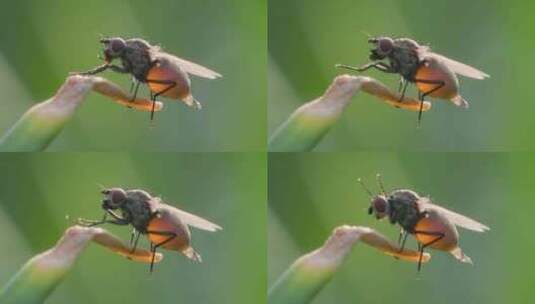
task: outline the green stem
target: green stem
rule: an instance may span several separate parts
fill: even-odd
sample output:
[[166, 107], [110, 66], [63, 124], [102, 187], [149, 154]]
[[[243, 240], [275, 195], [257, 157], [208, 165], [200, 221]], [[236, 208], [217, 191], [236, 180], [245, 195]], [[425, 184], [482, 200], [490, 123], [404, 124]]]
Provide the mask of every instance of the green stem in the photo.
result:
[[281, 276], [270, 289], [268, 295], [268, 302], [271, 304], [295, 304], [308, 303], [330, 280], [338, 268], [343, 262], [353, 246], [360, 238], [362, 233], [359, 228], [344, 226], [336, 229], [322, 247], [297, 259]]
[[[361, 90], [376, 97], [390, 105], [399, 108], [412, 111], [419, 111], [420, 107], [420, 101], [410, 97], [406, 96], [402, 99], [398, 93], [390, 91], [386, 86], [373, 78], [358, 76], [341, 75], [336, 77], [324, 94], [320, 97], [299, 107], [274, 133], [270, 139], [268, 147], [269, 151], [276, 152], [298, 152], [311, 151], [321, 140], [328, 132], [331, 127], [337, 122], [355, 94]], [[423, 111], [427, 111], [431, 108], [431, 104], [426, 101], [423, 104]]]
[[[282, 274], [269, 291], [268, 300], [269, 304], [304, 304], [310, 302], [317, 294], [330, 280], [343, 263], [355, 244], [362, 242], [388, 255], [404, 260], [414, 262], [418, 262], [420, 252], [405, 248], [403, 250], [390, 240], [381, 234], [371, 228], [358, 226], [349, 226], [345, 225], [336, 228], [322, 247], [297, 259], [289, 268], [287, 271]], [[428, 262], [431, 258], [429, 254], [424, 253], [422, 261], [424, 263]]]
[[[116, 237], [103, 229], [97, 228], [90, 228], [78, 226], [74, 226], [67, 229], [62, 237], [54, 247], [30, 259], [8, 282], [0, 291], [0, 303], [6, 304], [17, 303], [33, 304], [34, 303], [43, 303], [48, 296], [71, 269], [80, 254], [92, 240], [114, 252], [139, 262], [150, 263], [152, 259], [152, 252], [138, 248], [133, 252]], [[158, 263], [164, 257], [160, 254], [156, 254], [154, 261]]]
[[[139, 98], [133, 100], [117, 85], [101, 77], [73, 75], [69, 77], [55, 95], [48, 100], [38, 104], [29, 109], [0, 139], [0, 152], [11, 152], [18, 151], [22, 152], [43, 151], [54, 139], [71, 119], [77, 109], [83, 102], [88, 92], [92, 90], [109, 97], [115, 102], [141, 111], [152, 111], [152, 102], [145, 99]], [[155, 111], [160, 111], [163, 106], [160, 101], [155, 103]]]
[[81, 77], [70, 77], [60, 89], [55, 96], [48, 100], [38, 104], [29, 109], [0, 140], [0, 151], [4, 152], [17, 151], [40, 151], [44, 150], [62, 129], [65, 124], [70, 120], [75, 110], [81, 103], [84, 99], [86, 94], [92, 87], [92, 83]]
[[358, 91], [361, 85], [361, 80], [357, 77], [344, 75], [337, 77], [326, 91], [323, 96], [300, 107], [277, 129], [271, 138], [269, 144], [269, 151], [286, 152], [292, 152], [309, 151], [313, 149], [338, 119], [350, 101], [352, 96]]

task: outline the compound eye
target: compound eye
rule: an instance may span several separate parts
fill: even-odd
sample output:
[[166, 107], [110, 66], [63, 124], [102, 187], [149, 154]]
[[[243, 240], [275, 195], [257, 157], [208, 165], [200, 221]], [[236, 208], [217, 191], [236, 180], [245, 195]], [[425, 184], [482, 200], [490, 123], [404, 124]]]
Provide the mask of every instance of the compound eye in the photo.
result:
[[111, 192], [111, 199], [113, 203], [117, 203], [121, 202], [126, 199], [126, 195], [124, 191], [120, 190], [115, 190]]
[[378, 213], [385, 213], [387, 209], [387, 203], [385, 199], [383, 198], [377, 197], [379, 198], [374, 199], [372, 203], [373, 209]]
[[381, 53], [386, 54], [390, 53], [392, 51], [393, 47], [393, 43], [392, 39], [388, 38], [383, 38], [378, 40], [378, 44], [377, 46]]
[[124, 41], [121, 39], [112, 39], [110, 42], [110, 46], [111, 50], [115, 53], [118, 53], [122, 51], [126, 45]]

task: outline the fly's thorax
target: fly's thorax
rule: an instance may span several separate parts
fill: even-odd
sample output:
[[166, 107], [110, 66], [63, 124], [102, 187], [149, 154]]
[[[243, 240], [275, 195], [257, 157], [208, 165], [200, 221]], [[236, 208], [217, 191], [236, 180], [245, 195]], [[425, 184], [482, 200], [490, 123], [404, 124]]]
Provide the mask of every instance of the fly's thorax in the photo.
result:
[[416, 224], [421, 219], [423, 215], [420, 211], [418, 207], [417, 202], [420, 198], [418, 194], [411, 190], [402, 189], [400, 190], [396, 190], [391, 192], [388, 197], [388, 202], [390, 207], [390, 211], [389, 216], [391, 222], [395, 224], [399, 224], [404, 229], [409, 232], [413, 231]]
[[395, 224], [399, 224], [404, 230], [411, 232], [413, 231], [415, 226], [422, 217], [423, 216], [419, 211], [417, 207], [411, 204], [406, 204], [399, 201], [391, 200], [390, 203], [390, 212], [389, 216], [391, 223]]
[[127, 46], [124, 51], [123, 55], [121, 56], [121, 60], [124, 67], [131, 73], [140, 81], [145, 82], [146, 80], [146, 76], [153, 64], [151, 59], [150, 50], [145, 47], [141, 46], [137, 43], [132, 43], [131, 39], [126, 41]]
[[154, 214], [150, 204], [150, 201], [152, 198], [148, 193], [142, 190], [129, 190], [125, 193], [127, 194], [126, 201], [121, 210], [125, 218], [127, 218], [136, 229], [141, 232], [145, 232], [148, 225]]
[[416, 203], [420, 198], [419, 194], [412, 190], [406, 189], [398, 189], [391, 192], [388, 197], [389, 200], [393, 200], [402, 202], [406, 204], [416, 204]]
[[138, 189], [130, 189], [132, 190], [127, 190], [126, 193], [127, 198], [132, 199], [130, 200], [145, 201], [149, 201], [153, 198], [151, 194], [144, 190]]
[[402, 46], [395, 45], [392, 52], [389, 57], [390, 63], [395, 70], [400, 74], [407, 80], [413, 82], [415, 77], [416, 72], [420, 64], [420, 60], [418, 54], [416, 50], [407, 48]]
[[145, 40], [138, 38], [133, 38], [125, 41], [126, 44], [130, 47], [143, 50], [148, 50], [154, 47], [150, 43]]
[[412, 39], [406, 38], [396, 38], [398, 39], [394, 39], [394, 45], [396, 45], [398, 47], [402, 47], [406, 49], [409, 49], [416, 50], [422, 46], [419, 43]]

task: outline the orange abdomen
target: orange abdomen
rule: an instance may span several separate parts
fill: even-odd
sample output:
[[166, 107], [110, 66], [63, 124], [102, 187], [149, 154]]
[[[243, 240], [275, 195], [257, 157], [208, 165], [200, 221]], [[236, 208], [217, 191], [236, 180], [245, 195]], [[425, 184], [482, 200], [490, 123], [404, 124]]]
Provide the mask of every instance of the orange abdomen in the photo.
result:
[[151, 82], [150, 80], [155, 80], [174, 81], [176, 85], [161, 95], [171, 98], [176, 99], [184, 99], [190, 95], [190, 80], [187, 74], [178, 67], [176, 66], [171, 66], [168, 64], [163, 63], [155, 66], [150, 69], [147, 75], [147, 84], [152, 92], [155, 93], [161, 92], [170, 86], [170, 84], [158, 83]]
[[[445, 251], [450, 251], [458, 247], [458, 232], [454, 225], [446, 218], [435, 212], [430, 212], [426, 218], [422, 218], [415, 226], [415, 231], [436, 232], [443, 233], [445, 236], [428, 247]], [[427, 244], [436, 239], [439, 235], [433, 235], [421, 233], [415, 233], [415, 237], [420, 244]]]
[[[436, 60], [430, 59], [426, 61], [426, 63], [419, 67], [414, 78], [418, 80], [444, 81], [444, 86], [428, 95], [434, 97], [449, 100], [459, 95], [459, 84], [456, 75], [446, 66]], [[438, 86], [438, 84], [430, 83], [424, 83], [416, 80], [416, 86], [420, 92], [425, 93], [430, 91]]]
[[[169, 221], [165, 218], [154, 217], [149, 223], [147, 227], [147, 231], [170, 232], [177, 234], [175, 238], [162, 245], [163, 248], [170, 250], [182, 251], [190, 246], [190, 242], [191, 238], [190, 231], [186, 225], [176, 225]], [[148, 237], [150, 241], [154, 244], [158, 244], [163, 242], [168, 239], [171, 235], [165, 235], [150, 233], [148, 233]]]

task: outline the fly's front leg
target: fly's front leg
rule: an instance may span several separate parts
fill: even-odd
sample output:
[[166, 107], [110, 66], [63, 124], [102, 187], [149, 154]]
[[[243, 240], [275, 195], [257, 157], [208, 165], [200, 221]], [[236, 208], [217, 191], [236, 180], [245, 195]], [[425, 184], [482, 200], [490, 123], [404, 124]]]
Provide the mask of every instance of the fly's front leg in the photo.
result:
[[125, 68], [121, 66], [114, 65], [110, 65], [109, 68], [113, 71], [118, 73], [125, 74], [129, 73], [129, 71]]
[[420, 252], [418, 264], [418, 272], [420, 271], [424, 249], [442, 239], [445, 235], [444, 233], [440, 232], [426, 231], [422, 231], [416, 230], [415, 229], [414, 234], [421, 234], [425, 235], [436, 236], [436, 238], [429, 242], [424, 244], [419, 244], [419, 250]]
[[[102, 220], [98, 221], [90, 220], [79, 218], [78, 220], [78, 224], [82, 226], [89, 227], [91, 227], [107, 223], [118, 225], [128, 225], [129, 221], [121, 217], [110, 210], [106, 210], [106, 212], [103, 217]], [[107, 218], [108, 215], [112, 215], [113, 219], [109, 220]]]
[[104, 71], [111, 67], [109, 63], [105, 63], [105, 64], [99, 66], [95, 68], [88, 71], [82, 72], [78, 72], [72, 74], [79, 75], [94, 75]]
[[99, 221], [91, 220], [80, 218], [79, 219], [78, 217], [77, 224], [82, 226], [89, 227], [99, 225], [104, 223], [107, 221], [107, 217], [108, 213], [106, 212], [105, 212], [102, 219]]
[[414, 82], [417, 82], [429, 84], [435, 84], [436, 86], [428, 91], [426, 92], [419, 92], [420, 105], [418, 117], [418, 126], [420, 125], [423, 109], [423, 105], [425, 97], [440, 89], [444, 86], [445, 86], [445, 82], [440, 80], [434, 80], [418, 79], [414, 79]]
[[128, 72], [125, 68], [115, 65], [108, 63], [106, 63], [93, 69], [85, 72], [76, 73], [74, 74], [83, 75], [94, 75], [102, 72], [108, 69], [110, 69], [113, 71], [120, 73], [128, 73]]
[[336, 67], [361, 72], [365, 71], [371, 68], [374, 68], [380, 71], [387, 73], [396, 73], [396, 71], [388, 64], [384, 62], [378, 61], [374, 62], [372, 62], [364, 65], [360, 67], [355, 67], [347, 65], [337, 64]]

